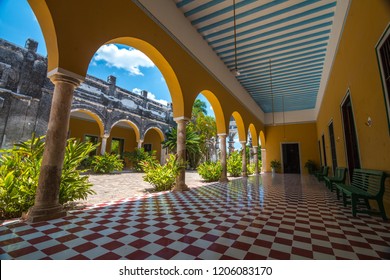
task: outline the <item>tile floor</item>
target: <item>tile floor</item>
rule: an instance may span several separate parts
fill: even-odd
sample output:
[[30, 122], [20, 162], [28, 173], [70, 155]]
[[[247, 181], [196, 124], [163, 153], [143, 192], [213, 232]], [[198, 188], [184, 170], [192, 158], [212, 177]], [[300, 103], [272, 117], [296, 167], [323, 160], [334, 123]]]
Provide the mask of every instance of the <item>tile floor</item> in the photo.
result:
[[15, 222], [0, 226], [0, 259], [53, 259], [57, 260], [72, 259], [80, 260], [85, 259], [170, 259], [175, 260], [204, 259], [208, 260], [231, 259], [390, 259], [390, 223], [382, 221], [380, 217], [359, 214], [356, 218], [352, 217], [350, 208], [345, 208], [325, 186], [309, 176], [270, 174], [262, 174], [260, 177], [252, 176], [247, 179], [237, 179], [225, 184], [218, 183], [194, 188], [185, 193], [159, 193], [94, 205], [85, 210], [72, 212], [65, 218], [33, 224]]

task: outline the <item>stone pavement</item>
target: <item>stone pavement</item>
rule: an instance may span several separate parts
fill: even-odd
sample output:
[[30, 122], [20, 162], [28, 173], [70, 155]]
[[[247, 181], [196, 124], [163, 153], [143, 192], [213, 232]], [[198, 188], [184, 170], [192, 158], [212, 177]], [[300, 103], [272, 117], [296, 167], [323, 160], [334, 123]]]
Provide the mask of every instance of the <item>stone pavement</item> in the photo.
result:
[[[137, 196], [141, 196], [153, 191], [153, 186], [142, 179], [144, 173], [136, 173], [130, 172], [128, 173], [124, 173], [104, 175], [89, 175], [89, 180], [93, 185], [92, 189], [97, 193], [93, 195], [89, 195], [87, 199], [82, 201], [78, 201], [76, 208], [82, 208], [87, 205], [91, 205], [106, 202]], [[196, 171], [186, 171], [186, 183], [190, 189], [191, 188], [205, 185], [213, 183], [204, 182]]]

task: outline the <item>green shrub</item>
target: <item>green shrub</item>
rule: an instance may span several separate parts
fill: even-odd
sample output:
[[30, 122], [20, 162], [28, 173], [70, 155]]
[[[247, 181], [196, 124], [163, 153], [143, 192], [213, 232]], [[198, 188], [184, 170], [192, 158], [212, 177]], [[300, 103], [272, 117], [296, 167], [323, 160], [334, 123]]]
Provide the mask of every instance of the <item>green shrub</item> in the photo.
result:
[[255, 164], [253, 163], [249, 163], [251, 164], [247, 164], [247, 175], [253, 175], [255, 172]]
[[[36, 190], [37, 188], [44, 147], [44, 137], [36, 137], [33, 135], [32, 139], [19, 144], [15, 144], [13, 148], [1, 151], [0, 164], [0, 218], [2, 219], [19, 217], [24, 212], [28, 210], [34, 203]], [[87, 155], [97, 147], [91, 143], [80, 143], [70, 138], [67, 143], [63, 168], [61, 178], [59, 199], [60, 203], [67, 203], [67, 202], [86, 198], [88, 194], [95, 193], [90, 189], [91, 185], [88, 181], [88, 177], [79, 174], [84, 171], [78, 169], [81, 162]]]
[[145, 173], [143, 177], [145, 181], [151, 184], [155, 189], [155, 191], [163, 191], [170, 190], [173, 186], [178, 175], [181, 167], [185, 166], [183, 163], [179, 163], [175, 156], [176, 155], [170, 155], [165, 165], [161, 165], [155, 161], [143, 161], [140, 163]]
[[227, 160], [227, 170], [230, 175], [230, 176], [237, 177], [241, 176], [242, 172], [242, 157], [240, 152], [238, 151], [233, 151], [229, 156]]
[[151, 152], [146, 152], [143, 147], [139, 149], [137, 148], [132, 152], [128, 152], [124, 153], [124, 157], [127, 158], [132, 165], [135, 170], [139, 172], [144, 172], [143, 168], [141, 164], [142, 161], [155, 161], [157, 162], [156, 156], [156, 152], [155, 150]]
[[199, 174], [205, 181], [210, 182], [218, 181], [220, 179], [222, 172], [222, 166], [220, 162], [208, 162], [206, 161], [198, 166], [197, 170]]
[[120, 159], [118, 155], [114, 154], [105, 153], [104, 155], [98, 155], [93, 157], [91, 164], [91, 166], [94, 172], [99, 173], [110, 173], [114, 171], [122, 171], [123, 167], [123, 163], [121, 159]]

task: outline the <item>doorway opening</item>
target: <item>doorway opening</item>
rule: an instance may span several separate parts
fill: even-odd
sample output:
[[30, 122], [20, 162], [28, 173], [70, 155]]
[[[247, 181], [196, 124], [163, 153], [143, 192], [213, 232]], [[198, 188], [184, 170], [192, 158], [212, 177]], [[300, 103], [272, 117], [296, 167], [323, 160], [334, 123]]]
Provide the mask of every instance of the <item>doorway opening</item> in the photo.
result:
[[297, 143], [282, 143], [282, 151], [283, 165], [283, 169], [284, 173], [290, 173], [299, 174], [301, 173], [300, 162], [300, 157], [299, 144]]

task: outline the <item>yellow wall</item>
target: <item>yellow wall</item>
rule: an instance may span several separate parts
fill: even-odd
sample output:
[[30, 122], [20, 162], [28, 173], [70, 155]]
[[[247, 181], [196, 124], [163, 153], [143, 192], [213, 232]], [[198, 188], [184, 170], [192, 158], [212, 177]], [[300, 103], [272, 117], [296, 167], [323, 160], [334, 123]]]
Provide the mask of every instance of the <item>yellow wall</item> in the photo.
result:
[[319, 154], [317, 140], [317, 131], [315, 123], [307, 123], [303, 124], [295, 124], [271, 126], [266, 126], [266, 133], [265, 131], [266, 139], [266, 156], [265, 171], [267, 172], [271, 171], [270, 164], [271, 160], [279, 160], [282, 164], [281, 149], [281, 143], [299, 143], [300, 152], [301, 172], [303, 174], [307, 174], [307, 169], [304, 168], [304, 165], [307, 160], [312, 160], [319, 164]]
[[[350, 91], [360, 154], [361, 168], [376, 169], [390, 172], [390, 139], [383, 92], [377, 60], [375, 47], [390, 20], [390, 6], [388, 1], [384, 0], [376, 1], [352, 1], [342, 36], [317, 120], [317, 138], [320, 139], [321, 135], [325, 134], [326, 149], [328, 165], [331, 165], [331, 155], [329, 141], [328, 124], [332, 118], [334, 123], [335, 138], [340, 140], [336, 142], [338, 166], [347, 166], [345, 144], [340, 106], [349, 88]], [[388, 215], [390, 215], [390, 184], [388, 179], [385, 202]], [[371, 127], [365, 125], [369, 116], [373, 122]]]
[[156, 150], [156, 157], [159, 162], [161, 158], [161, 143], [162, 141], [160, 136], [158, 132], [154, 129], [149, 129], [151, 130], [148, 130], [144, 138], [144, 140], [143, 144], [152, 144], [152, 150]]
[[84, 140], [84, 136], [86, 135], [90, 135], [99, 137], [99, 142], [100, 140], [100, 130], [98, 125], [96, 122], [92, 121], [83, 120], [76, 118], [71, 117], [70, 120], [69, 129], [70, 133], [69, 137], [72, 138], [76, 138], [82, 141]]
[[112, 138], [115, 138], [124, 139], [124, 152], [129, 152], [134, 151], [137, 146], [136, 138], [135, 133], [133, 129], [115, 126], [111, 129], [110, 136], [107, 141], [107, 152], [111, 152], [111, 142]]

